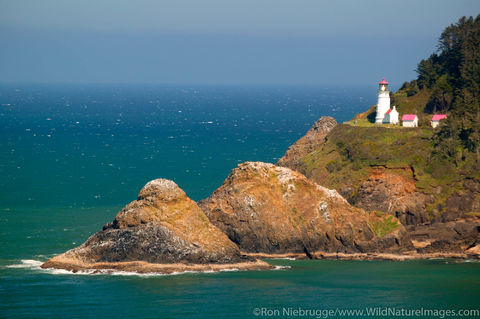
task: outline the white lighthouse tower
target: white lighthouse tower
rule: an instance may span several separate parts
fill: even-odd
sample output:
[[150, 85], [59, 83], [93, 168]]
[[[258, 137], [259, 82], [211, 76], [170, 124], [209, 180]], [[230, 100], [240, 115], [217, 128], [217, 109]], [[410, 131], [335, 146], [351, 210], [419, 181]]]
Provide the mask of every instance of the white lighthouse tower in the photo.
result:
[[390, 97], [388, 89], [388, 85], [389, 83], [383, 78], [381, 82], [379, 82], [378, 100], [377, 104], [376, 113], [375, 123], [378, 124], [382, 124], [384, 120], [385, 114], [390, 108]]

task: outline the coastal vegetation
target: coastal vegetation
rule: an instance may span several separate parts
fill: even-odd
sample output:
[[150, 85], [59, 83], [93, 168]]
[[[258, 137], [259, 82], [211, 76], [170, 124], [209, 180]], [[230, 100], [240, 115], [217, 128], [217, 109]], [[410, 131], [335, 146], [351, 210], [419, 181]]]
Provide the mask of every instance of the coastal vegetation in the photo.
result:
[[480, 180], [480, 170], [476, 169], [477, 164], [471, 161], [459, 161], [457, 165], [453, 162], [435, 156], [435, 148], [434, 131], [430, 128], [404, 128], [400, 130], [394, 130], [384, 127], [360, 127], [343, 124], [339, 124], [329, 133], [323, 146], [301, 158], [299, 162], [299, 170], [320, 184], [338, 190], [351, 201], [357, 196], [358, 189], [364, 181], [371, 177], [376, 169], [383, 168], [391, 171], [408, 179], [414, 180], [416, 191], [429, 195], [434, 195], [434, 201], [428, 204], [427, 209], [433, 219], [435, 214], [442, 214], [447, 208], [445, 204], [447, 198], [460, 191], [465, 189], [464, 180], [469, 179]]
[[394, 103], [398, 102], [399, 107], [404, 111], [413, 108], [417, 108], [427, 114], [443, 112], [449, 115], [446, 121], [435, 134], [435, 153], [439, 156], [457, 164], [459, 160], [468, 160], [473, 154], [478, 163], [480, 156], [480, 16], [475, 17], [462, 17], [458, 22], [447, 27], [442, 33], [438, 42], [438, 50], [428, 58], [420, 61], [417, 68], [418, 78], [410, 82], [405, 82], [400, 89], [394, 96]]
[[390, 215], [386, 215], [385, 213], [376, 211], [369, 215], [368, 225], [377, 236], [381, 238], [388, 234], [393, 232], [401, 226], [397, 219]]
[[[418, 114], [420, 127], [415, 129], [383, 125], [379, 127], [374, 124], [375, 114], [375, 105], [363, 113], [357, 115], [354, 119], [336, 127], [328, 135], [323, 146], [299, 159], [300, 171], [325, 186], [343, 190], [342, 194], [351, 200], [355, 198], [360, 185], [370, 176], [377, 166], [389, 169], [406, 168], [406, 170], [396, 170], [410, 175], [415, 181], [416, 192], [434, 196], [426, 206], [431, 219], [447, 210], [447, 200], [456, 194], [467, 192], [466, 180], [480, 181], [480, 15], [476, 17], [463, 17], [456, 23], [449, 26], [442, 32], [438, 41], [437, 52], [419, 62], [417, 69], [418, 77], [410, 82], [405, 82], [397, 92], [392, 94], [392, 104], [396, 106], [401, 114], [410, 113]], [[445, 113], [449, 116], [435, 129], [430, 126], [431, 116], [436, 113]]]
[[[416, 79], [409, 82], [404, 82], [398, 91], [392, 94], [392, 105], [396, 105], [398, 110], [401, 114], [414, 113], [419, 116], [419, 126], [429, 127], [432, 114], [443, 113], [448, 114], [447, 118], [432, 135], [434, 146], [433, 154], [440, 159], [454, 163], [457, 167], [462, 162], [480, 161], [480, 14], [476, 17], [463, 17], [456, 23], [445, 28], [439, 38], [436, 52], [419, 62], [416, 70], [418, 75]], [[354, 120], [358, 126], [373, 126], [375, 115], [375, 108], [373, 107], [366, 112], [358, 115]]]

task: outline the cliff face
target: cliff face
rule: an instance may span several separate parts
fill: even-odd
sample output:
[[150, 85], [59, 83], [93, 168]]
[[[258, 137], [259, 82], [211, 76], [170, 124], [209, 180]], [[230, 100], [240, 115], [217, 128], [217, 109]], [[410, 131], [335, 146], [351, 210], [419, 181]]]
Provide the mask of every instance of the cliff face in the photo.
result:
[[146, 184], [140, 192], [137, 199], [126, 206], [118, 213], [113, 222], [104, 226], [102, 230], [92, 236], [83, 244], [46, 262], [42, 267], [47, 268], [61, 268], [77, 270], [103, 268], [108, 268], [113, 265], [118, 268], [118, 263], [126, 263], [126, 270], [139, 270], [132, 266], [130, 262], [141, 262], [157, 264], [189, 263], [198, 264], [229, 264], [255, 261], [247, 257], [241, 256], [238, 247], [232, 242], [216, 227], [211, 223], [195, 202], [188, 198], [184, 192], [172, 181], [163, 179], [157, 179]]
[[277, 165], [292, 168], [290, 169], [298, 170], [299, 164], [300, 159], [313, 151], [323, 143], [327, 134], [338, 124], [333, 117], [325, 116], [316, 121], [310, 130], [287, 150], [285, 154], [277, 163]]
[[[364, 127], [342, 124], [333, 128], [325, 137], [321, 137], [317, 147], [308, 154], [298, 154], [296, 163], [286, 161], [287, 153], [278, 163], [297, 170], [316, 183], [335, 189], [353, 205], [368, 211], [380, 211], [397, 217], [407, 229], [416, 242], [421, 242], [419, 247], [424, 252], [442, 252], [457, 251], [459, 246], [463, 252], [480, 243], [480, 175], [472, 172], [471, 168], [456, 167], [452, 164], [439, 164], [429, 160], [432, 149], [432, 130], [378, 127]], [[459, 225], [466, 221], [472, 225], [471, 231], [455, 231], [465, 227]]]
[[[426, 206], [431, 201], [431, 197], [420, 192], [416, 192], [416, 184], [412, 169], [409, 167], [400, 168], [372, 167], [370, 174], [365, 180], [361, 182], [355, 194], [349, 198], [351, 203], [368, 211], [375, 210], [385, 212], [395, 216], [405, 225], [420, 224], [430, 223], [430, 219], [427, 213]], [[350, 190], [348, 187], [340, 189], [340, 192], [348, 196]]]
[[[419, 172], [415, 169], [423, 164], [418, 162], [428, 157], [430, 145], [426, 141], [431, 133], [406, 129], [390, 129], [383, 127], [358, 127], [342, 124], [331, 129], [315, 143], [316, 147], [307, 154], [299, 153], [295, 164], [286, 160], [288, 151], [279, 161], [279, 165], [298, 170], [316, 183], [335, 189], [353, 205], [368, 211], [376, 210], [392, 214], [401, 220], [404, 225], [419, 224], [431, 221], [427, 211], [427, 205], [432, 202], [431, 190], [427, 192], [419, 192], [417, 185], [417, 175], [421, 174], [425, 180], [424, 184], [429, 184], [430, 180], [426, 179], [429, 175]], [[412, 166], [413, 162], [417, 167]]]
[[328, 252], [398, 252], [411, 247], [405, 229], [394, 217], [380, 214], [368, 213], [361, 209], [352, 207], [337, 191], [324, 188], [307, 179], [304, 175], [286, 168], [259, 162], [247, 162], [234, 169], [222, 185], [208, 198], [199, 202], [199, 206], [203, 209], [213, 224], [217, 226], [244, 251], [252, 253], [310, 253], [319, 251]]

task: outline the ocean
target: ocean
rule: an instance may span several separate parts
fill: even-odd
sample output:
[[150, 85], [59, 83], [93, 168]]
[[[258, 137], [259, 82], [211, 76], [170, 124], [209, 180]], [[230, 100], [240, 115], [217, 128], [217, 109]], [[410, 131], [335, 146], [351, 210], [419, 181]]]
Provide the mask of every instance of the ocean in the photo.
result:
[[256, 87], [204, 86], [4, 84], [0, 86], [0, 318], [249, 318], [292, 317], [315, 318], [359, 316], [340, 312], [345, 309], [370, 310], [379, 316], [392, 317], [395, 309], [459, 310], [480, 308], [480, 264], [473, 261], [436, 260], [400, 262], [382, 261], [314, 261], [270, 260], [278, 269], [269, 271], [197, 273], [167, 275], [119, 273], [109, 274], [74, 274], [62, 271], [42, 270], [38, 266], [48, 259], [80, 244], [114, 217], [123, 206], [135, 199], [142, 185], [155, 178], [173, 179], [194, 201], [206, 198], [220, 185], [234, 167], [245, 161], [276, 162], [291, 144], [303, 135], [320, 116], [329, 115], [341, 123], [376, 103], [376, 87]]

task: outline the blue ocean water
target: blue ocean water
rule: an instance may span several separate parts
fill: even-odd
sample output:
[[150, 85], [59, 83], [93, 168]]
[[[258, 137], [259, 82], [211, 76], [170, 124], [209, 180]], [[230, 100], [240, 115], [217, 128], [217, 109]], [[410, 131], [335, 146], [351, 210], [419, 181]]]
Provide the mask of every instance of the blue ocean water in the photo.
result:
[[342, 122], [375, 103], [375, 88], [273, 87], [183, 87], [124, 85], [0, 85], [0, 317], [15, 318], [131, 318], [167, 318], [182, 317], [205, 318], [246, 318], [255, 316], [254, 309], [275, 310], [284, 307], [299, 307], [321, 309], [374, 307], [479, 308], [480, 286], [480, 268], [478, 263], [458, 263], [446, 260], [405, 262], [297, 261], [273, 260], [272, 264], [291, 267], [273, 271], [233, 272], [163, 276], [113, 275], [82, 275], [38, 269], [42, 261], [78, 245], [112, 219], [120, 208], [136, 198], [138, 192], [147, 181], [160, 177], [172, 179], [194, 200], [205, 198], [222, 183], [232, 168], [244, 161], [276, 162], [290, 145], [303, 135], [320, 116], [329, 115]]
[[289, 146], [306, 132], [317, 118], [323, 115], [330, 115], [341, 121], [349, 119], [356, 113], [374, 103], [374, 93], [364, 89], [292, 88], [256, 88], [212, 87], [190, 88], [142, 86], [9, 86], [0, 88], [0, 149], [1, 159], [0, 202], [6, 207], [19, 204], [80, 206], [121, 205], [149, 180], [160, 177], [173, 179], [195, 200], [208, 196], [238, 163], [248, 160], [275, 162]]

